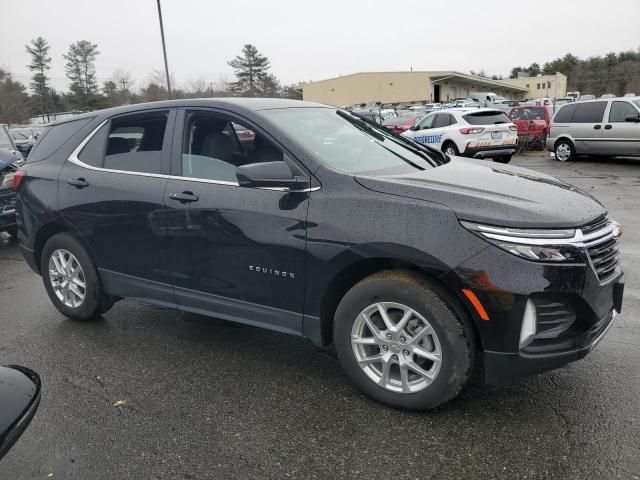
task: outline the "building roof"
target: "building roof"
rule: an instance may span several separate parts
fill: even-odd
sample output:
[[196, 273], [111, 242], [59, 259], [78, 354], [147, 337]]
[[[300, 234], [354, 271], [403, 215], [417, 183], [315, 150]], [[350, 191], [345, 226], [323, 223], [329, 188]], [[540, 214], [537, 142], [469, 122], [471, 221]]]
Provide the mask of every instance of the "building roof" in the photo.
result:
[[453, 71], [382, 71], [380, 72], [359, 72], [308, 83], [299, 86], [303, 89], [309, 86], [335, 80], [364, 75], [395, 75], [399, 74], [416, 75], [427, 75], [432, 78], [434, 83], [440, 82], [446, 79], [452, 78], [476, 84], [482, 84], [488, 87], [498, 87], [502, 89], [509, 90], [516, 92], [527, 92], [528, 89], [497, 80], [493, 80], [489, 78]]

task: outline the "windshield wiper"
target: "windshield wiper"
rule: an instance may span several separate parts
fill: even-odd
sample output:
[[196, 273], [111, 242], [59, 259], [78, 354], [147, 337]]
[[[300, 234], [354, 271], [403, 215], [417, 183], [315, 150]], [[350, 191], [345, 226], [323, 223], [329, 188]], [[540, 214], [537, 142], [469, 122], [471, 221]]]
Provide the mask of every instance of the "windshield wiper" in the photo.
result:
[[365, 122], [365, 119], [361, 117], [354, 114], [350, 114], [344, 111], [337, 110], [337, 114], [341, 117], [347, 120], [355, 126], [361, 130], [369, 134], [375, 138], [380, 141], [384, 141], [385, 137], [375, 130], [371, 128], [371, 126]]
[[[365, 117], [362, 117], [355, 113], [349, 114], [348, 112], [337, 110], [338, 115], [353, 123], [357, 120], [363, 122], [368, 127], [375, 130], [378, 134], [408, 149], [426, 160], [434, 167], [446, 163], [448, 160], [445, 154], [434, 148], [421, 144], [381, 126]], [[438, 162], [430, 154], [435, 154], [443, 160]]]

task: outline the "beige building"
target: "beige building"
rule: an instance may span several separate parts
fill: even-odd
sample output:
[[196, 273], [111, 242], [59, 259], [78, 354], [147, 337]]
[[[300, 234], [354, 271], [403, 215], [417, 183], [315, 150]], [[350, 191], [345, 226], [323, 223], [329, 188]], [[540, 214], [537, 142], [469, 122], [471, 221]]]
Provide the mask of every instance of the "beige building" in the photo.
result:
[[513, 79], [509, 79], [503, 80], [503, 82], [526, 89], [527, 91], [523, 98], [531, 99], [542, 98], [554, 98], [565, 97], [567, 92], [567, 77], [563, 74], [558, 72], [553, 75], [541, 75], [533, 77], [524, 77]]
[[336, 106], [345, 106], [370, 102], [395, 103], [430, 102], [444, 102], [466, 96], [473, 92], [492, 92], [498, 95], [513, 99], [521, 99], [528, 98], [529, 87], [509, 83], [505, 80], [495, 80], [453, 71], [413, 72], [361, 72], [302, 85], [303, 99]]

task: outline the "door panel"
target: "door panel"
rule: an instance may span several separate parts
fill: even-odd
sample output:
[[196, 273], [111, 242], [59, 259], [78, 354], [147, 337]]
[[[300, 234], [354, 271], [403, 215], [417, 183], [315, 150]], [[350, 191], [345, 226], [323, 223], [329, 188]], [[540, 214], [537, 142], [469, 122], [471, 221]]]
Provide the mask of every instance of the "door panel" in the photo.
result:
[[[303, 301], [306, 227], [305, 223], [309, 193], [292, 193], [186, 180], [170, 179], [167, 184], [165, 204], [167, 211], [167, 230], [171, 251], [172, 274], [178, 303], [197, 309], [225, 313], [233, 319], [252, 318], [257, 323], [265, 323], [282, 330], [300, 333], [301, 327]], [[186, 204], [171, 198], [172, 193], [188, 192], [199, 199]], [[255, 304], [266, 307], [258, 316]]]
[[[149, 173], [117, 171], [103, 168], [104, 158], [97, 158], [110, 147], [104, 144], [102, 148], [96, 148], [90, 141], [87, 145], [88, 154], [83, 154], [80, 147], [65, 164], [59, 176], [59, 202], [62, 216], [77, 234], [81, 235], [92, 251], [98, 268], [105, 271], [119, 274], [121, 279], [142, 279], [170, 285], [171, 281], [166, 263], [169, 256], [167, 239], [165, 233], [164, 189], [169, 168], [169, 149], [175, 111], [168, 111], [164, 137], [155, 140], [157, 146], [145, 151], [143, 146], [139, 151], [147, 159], [155, 153], [161, 171], [155, 174]], [[95, 136], [107, 139], [105, 132], [101, 129]], [[166, 296], [150, 294], [150, 298], [161, 296], [160, 300], [167, 300]], [[103, 128], [109, 130], [110, 126], [108, 122]]]
[[630, 102], [622, 101], [612, 101], [607, 116], [608, 121], [604, 124], [603, 139], [603, 143], [606, 147], [608, 153], [618, 155], [640, 155], [640, 122], [626, 122], [624, 118], [628, 115], [637, 115], [640, 113]]
[[[301, 334], [305, 277], [306, 218], [310, 192], [290, 192], [271, 189], [239, 187], [234, 170], [242, 164], [284, 160], [294, 169], [295, 165], [266, 132], [240, 118], [210, 109], [180, 109], [172, 156], [172, 177], [167, 182], [164, 199], [167, 223], [167, 234], [171, 250], [171, 266], [176, 300], [182, 308], [297, 334]], [[191, 178], [176, 178], [183, 175]]]

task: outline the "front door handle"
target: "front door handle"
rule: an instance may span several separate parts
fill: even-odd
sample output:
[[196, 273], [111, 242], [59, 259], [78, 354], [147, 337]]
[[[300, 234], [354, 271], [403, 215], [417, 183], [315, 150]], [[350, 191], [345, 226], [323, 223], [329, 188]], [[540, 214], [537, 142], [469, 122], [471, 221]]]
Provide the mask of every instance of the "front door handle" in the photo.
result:
[[76, 178], [78, 179], [73, 179], [67, 180], [68, 184], [75, 187], [79, 189], [85, 188], [85, 187], [89, 186], [89, 182], [88, 182], [83, 178]]
[[598, 130], [601, 129], [602, 126], [600, 125], [594, 125], [594, 129]]
[[612, 125], [605, 125], [605, 130], [609, 130], [612, 129]]
[[199, 197], [191, 192], [187, 191], [180, 193], [173, 193], [169, 194], [169, 198], [173, 200], [178, 201], [182, 203], [188, 203], [197, 202], [199, 199]]

